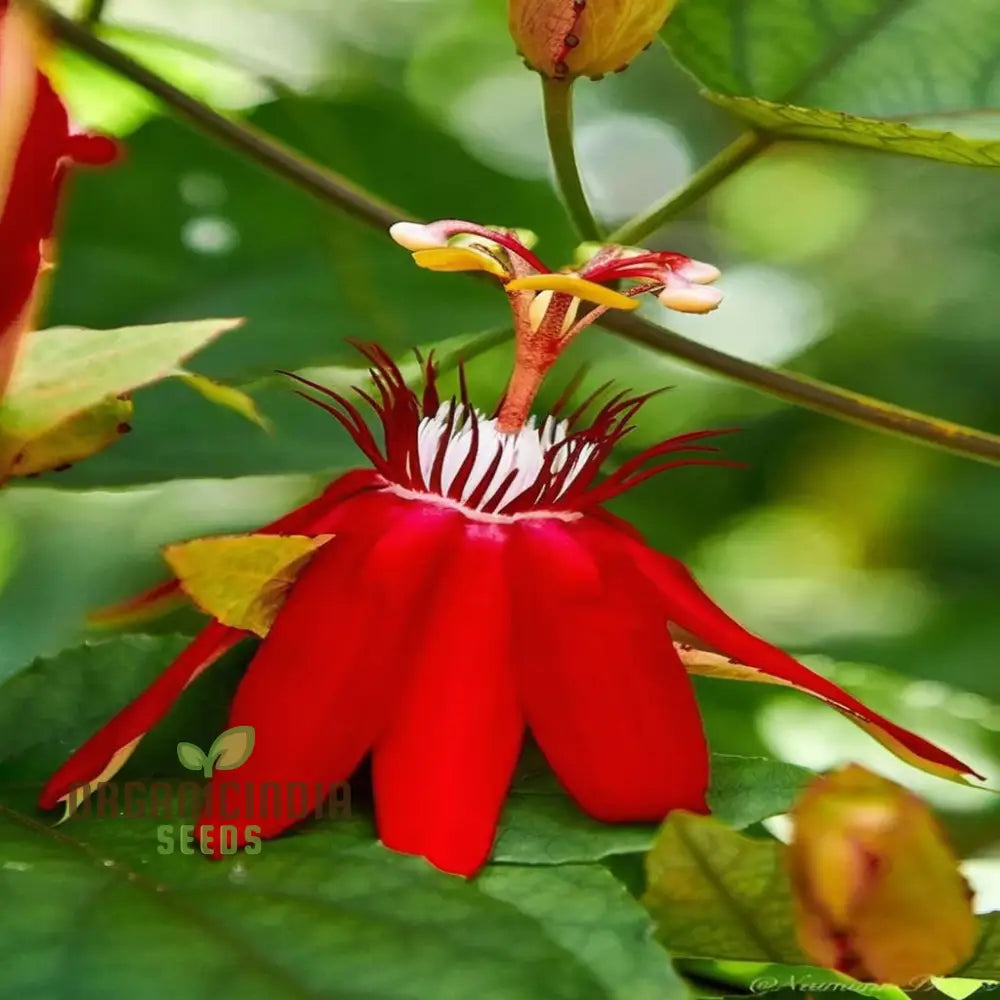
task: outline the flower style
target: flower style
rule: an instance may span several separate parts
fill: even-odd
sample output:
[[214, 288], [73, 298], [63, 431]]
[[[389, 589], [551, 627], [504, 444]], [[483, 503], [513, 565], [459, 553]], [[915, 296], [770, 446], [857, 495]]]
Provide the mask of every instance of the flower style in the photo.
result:
[[[647, 547], [634, 529], [602, 508], [607, 501], [658, 473], [685, 465], [721, 463], [706, 440], [727, 431], [695, 431], [651, 447], [604, 476], [600, 468], [628, 433], [646, 397], [600, 392], [571, 409], [568, 392], [543, 421], [528, 417], [509, 430], [503, 423], [504, 401], [493, 416], [476, 409], [463, 388], [458, 398], [440, 399], [433, 360], [426, 361], [422, 391], [411, 390], [393, 361], [377, 347], [367, 346], [374, 392], [356, 391], [378, 420], [381, 443], [351, 398], [305, 379], [306, 395], [344, 427], [372, 467], [344, 474], [314, 500], [264, 529], [266, 533], [326, 538], [290, 588], [234, 697], [228, 725], [255, 727], [255, 752], [237, 770], [215, 774], [199, 828], [217, 845], [224, 826], [235, 827], [241, 845], [249, 834], [275, 837], [302, 816], [250, 792], [272, 783], [306, 786], [312, 811], [324, 789], [347, 778], [370, 752], [379, 837], [390, 849], [423, 856], [442, 870], [470, 877], [487, 860], [526, 729], [530, 731], [569, 794], [586, 813], [603, 821], [658, 821], [674, 808], [705, 812], [710, 760], [690, 680], [666, 626], [673, 622], [762, 674], [810, 692], [855, 718], [904, 756], [942, 774], [973, 773], [953, 756], [889, 721], [775, 647], [748, 632], [713, 603], [680, 562]], [[74, 803], [112, 776], [185, 687], [247, 633], [214, 620], [153, 684], [80, 748], [49, 782], [40, 800], [44, 808]], [[551, 292], [541, 323], [518, 327], [518, 338], [534, 338], [535, 350], [557, 351], [567, 304], [555, 305], [556, 296], [583, 298], [583, 278], [553, 275], [523, 256], [523, 247], [513, 254], [547, 284], [513, 291]], [[149, 598], [165, 599], [176, 584], [154, 589]], [[514, 308], [532, 312], [535, 298]], [[511, 386], [524, 376], [516, 365]]]
[[117, 145], [107, 137], [77, 132], [71, 126], [65, 106], [35, 62], [36, 38], [29, 18], [19, 10], [9, 10], [7, 0], [0, 0], [0, 189], [0, 274], [4, 275], [0, 293], [0, 375], [4, 369], [3, 359], [14, 350], [3, 345], [6, 339], [14, 340], [24, 322], [39, 273], [45, 262], [45, 243], [53, 234], [59, 194], [70, 164], [104, 165], [117, 156]]
[[[712, 265], [674, 252], [654, 252], [615, 245], [585, 245], [582, 249], [595, 251], [580, 269], [552, 272], [524, 243], [520, 231], [480, 225], [462, 220], [442, 220], [426, 225], [401, 221], [389, 229], [394, 240], [412, 252], [415, 263], [424, 268], [440, 271], [482, 271], [499, 278], [510, 301], [516, 329], [517, 356], [514, 375], [498, 414], [501, 431], [512, 431], [522, 426], [542, 380], [560, 353], [583, 330], [611, 308], [634, 310], [639, 304], [637, 297], [646, 292], [654, 293], [663, 306], [683, 312], [704, 313], [714, 310], [722, 301], [722, 293], [711, 285], [720, 277], [720, 271]], [[620, 293], [607, 285], [622, 280], [636, 283]], [[584, 302], [595, 307], [579, 316]]]

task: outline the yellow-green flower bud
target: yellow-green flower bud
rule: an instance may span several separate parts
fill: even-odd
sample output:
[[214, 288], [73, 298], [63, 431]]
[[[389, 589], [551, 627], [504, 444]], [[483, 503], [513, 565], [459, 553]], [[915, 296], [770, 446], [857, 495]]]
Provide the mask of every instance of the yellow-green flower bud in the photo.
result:
[[509, 0], [509, 26], [519, 51], [531, 67], [550, 78], [561, 79], [584, 75], [593, 78], [624, 69], [638, 53], [649, 45], [678, 0]]
[[813, 961], [861, 979], [915, 986], [929, 976], [949, 974], [972, 954], [977, 934], [969, 889], [958, 870], [957, 861], [930, 810], [915, 795], [855, 764], [813, 781], [793, 810], [794, 835], [789, 854], [799, 944]]

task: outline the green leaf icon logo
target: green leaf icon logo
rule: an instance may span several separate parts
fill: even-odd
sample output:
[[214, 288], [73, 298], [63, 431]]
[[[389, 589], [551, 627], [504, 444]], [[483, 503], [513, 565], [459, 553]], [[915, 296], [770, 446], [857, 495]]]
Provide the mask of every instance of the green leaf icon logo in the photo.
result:
[[253, 749], [255, 736], [254, 726], [240, 725], [223, 731], [214, 741], [207, 755], [194, 744], [187, 742], [178, 742], [177, 751], [179, 761], [188, 770], [201, 770], [206, 778], [212, 777], [213, 769], [230, 770], [237, 768], [248, 759]]
[[202, 750], [194, 744], [187, 742], [180, 742], [177, 746], [177, 753], [180, 763], [186, 768], [190, 770], [202, 770], [207, 762], [206, 758]]

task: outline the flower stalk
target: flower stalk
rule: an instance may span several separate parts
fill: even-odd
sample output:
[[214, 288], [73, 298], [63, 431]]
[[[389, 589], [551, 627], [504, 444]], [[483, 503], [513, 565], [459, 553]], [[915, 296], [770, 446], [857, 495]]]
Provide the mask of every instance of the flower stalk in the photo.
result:
[[81, 16], [82, 23], [91, 27], [97, 25], [100, 21], [103, 15], [106, 5], [106, 0], [89, 0]]
[[586, 241], [598, 241], [602, 239], [601, 229], [594, 217], [587, 200], [576, 160], [573, 138], [572, 95], [572, 80], [541, 76], [541, 80], [544, 102], [546, 132], [558, 186], [569, 215], [582, 239]]
[[330, 204], [349, 215], [381, 229], [408, 215], [405, 211], [369, 194], [346, 179], [244, 123], [228, 118], [175, 86], [128, 55], [103, 41], [86, 28], [36, 0], [25, 0], [25, 4], [38, 14], [52, 37], [98, 62], [157, 97], [167, 106], [198, 128], [285, 179], [323, 203]]
[[935, 417], [796, 373], [764, 367], [730, 355], [682, 336], [637, 316], [612, 313], [597, 320], [600, 325], [635, 342], [644, 344], [694, 366], [801, 407], [871, 430], [876, 430], [970, 459], [1000, 467], [1000, 435]]
[[621, 226], [607, 237], [610, 241], [626, 244], [634, 244], [643, 240], [713, 190], [726, 179], [766, 149], [773, 141], [772, 137], [764, 133], [751, 130], [743, 133], [706, 163], [680, 188]]

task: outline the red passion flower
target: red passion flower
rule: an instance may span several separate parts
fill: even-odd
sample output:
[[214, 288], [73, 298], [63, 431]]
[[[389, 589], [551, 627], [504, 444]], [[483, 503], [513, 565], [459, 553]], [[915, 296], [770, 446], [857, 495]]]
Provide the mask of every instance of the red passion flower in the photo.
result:
[[23, 318], [44, 260], [44, 242], [52, 236], [60, 190], [70, 164], [104, 165], [117, 156], [117, 145], [109, 138], [77, 132], [72, 128], [65, 106], [35, 62], [34, 50], [39, 42], [25, 13], [9, 10], [7, 0], [0, 0], [0, 133], [0, 276], [0, 340]]
[[[681, 562], [650, 549], [634, 529], [604, 509], [604, 503], [653, 475], [684, 465], [719, 463], [704, 440], [726, 431], [697, 431], [668, 440], [628, 459], [608, 475], [600, 471], [648, 397], [597, 394], [572, 410], [566, 397], [541, 421], [530, 416], [508, 431], [499, 415], [509, 408], [510, 391], [494, 416], [478, 411], [466, 396], [440, 400], [432, 361], [419, 394], [408, 386], [392, 360], [377, 347], [365, 346], [375, 393], [357, 392], [376, 417], [381, 442], [350, 398], [310, 381], [311, 399], [344, 426], [372, 468], [346, 473], [316, 499], [264, 529], [271, 533], [331, 536], [300, 573], [238, 687], [228, 724], [255, 727], [255, 750], [234, 772], [216, 772], [200, 823], [218, 845], [221, 826], [235, 826], [240, 844], [251, 834], [274, 837], [302, 816], [267, 808], [245, 790], [269, 783], [307, 783], [312, 810], [322, 790], [346, 779], [370, 753], [377, 829], [387, 848], [423, 856], [442, 870], [470, 877], [487, 860], [526, 730], [530, 730], [564, 787], [584, 812], [606, 822], [659, 821], [674, 808], [705, 812], [710, 759], [690, 681], [667, 626], [672, 622], [755, 670], [814, 694], [859, 720], [890, 747], [940, 773], [972, 773], [961, 761], [872, 711], [846, 692], [739, 625], [706, 596]], [[151, 686], [78, 750], [48, 783], [40, 802], [47, 809], [107, 781], [188, 684], [247, 633], [213, 621]], [[538, 328], [518, 326], [518, 352]], [[150, 595], [161, 599], [172, 587], [167, 584]]]

